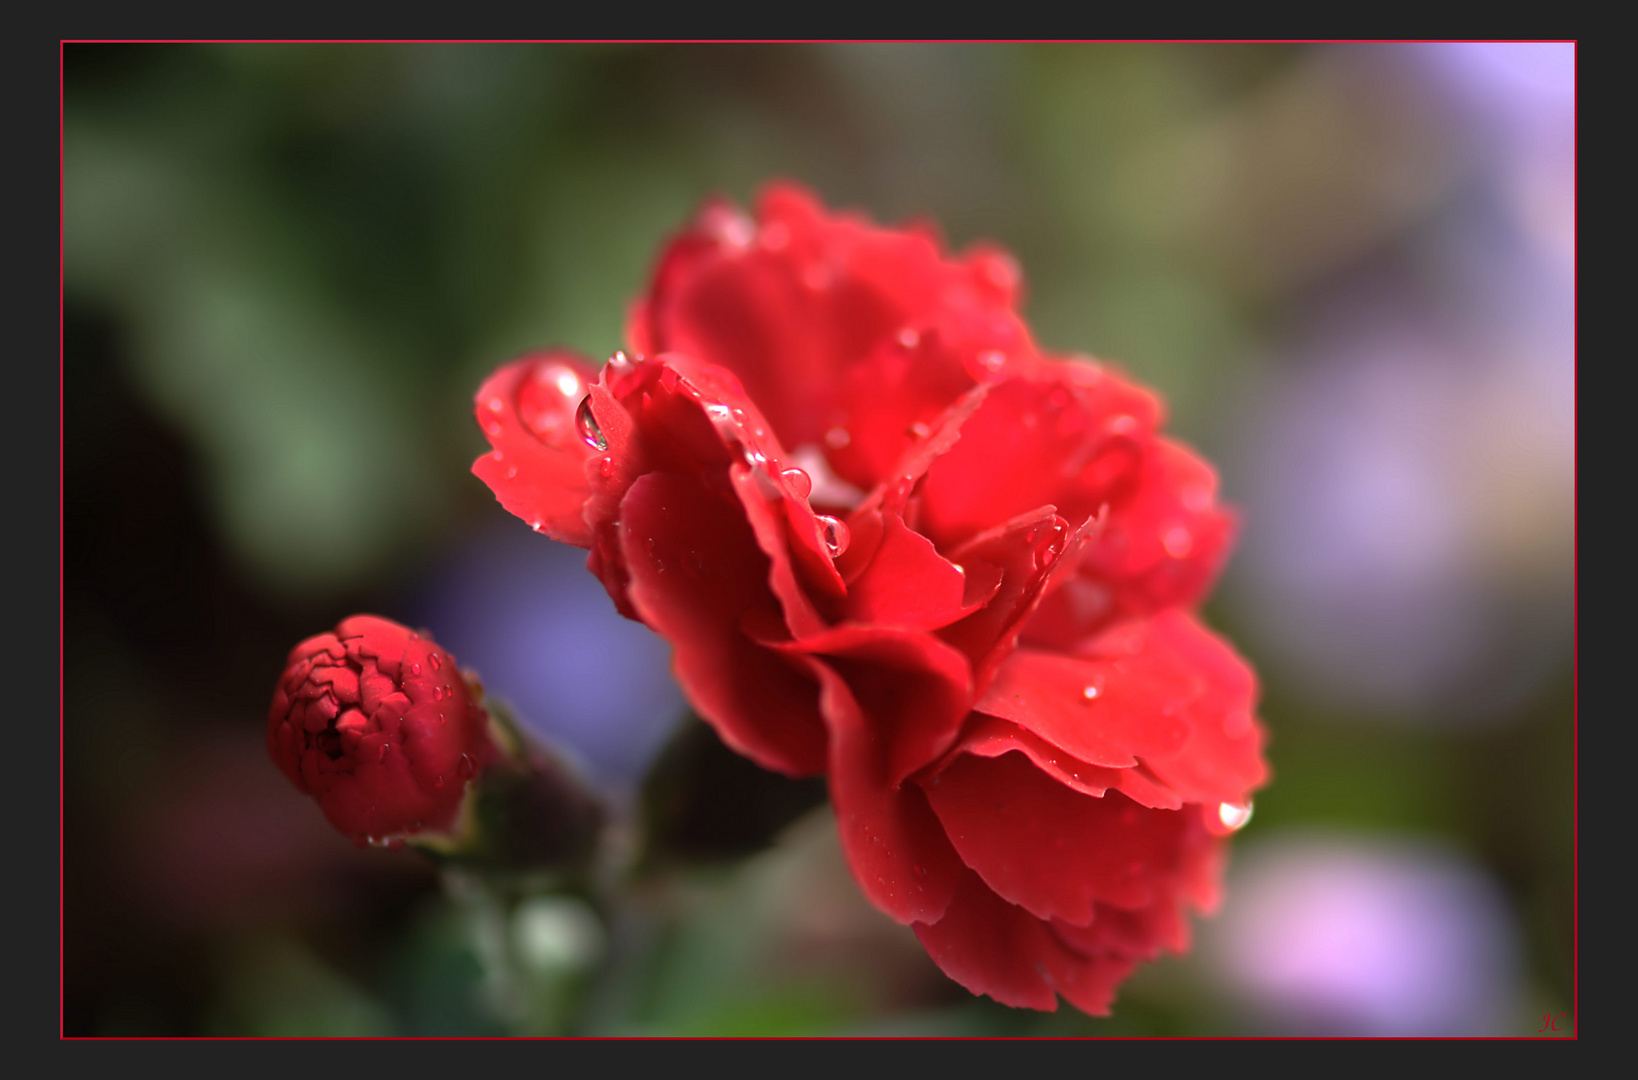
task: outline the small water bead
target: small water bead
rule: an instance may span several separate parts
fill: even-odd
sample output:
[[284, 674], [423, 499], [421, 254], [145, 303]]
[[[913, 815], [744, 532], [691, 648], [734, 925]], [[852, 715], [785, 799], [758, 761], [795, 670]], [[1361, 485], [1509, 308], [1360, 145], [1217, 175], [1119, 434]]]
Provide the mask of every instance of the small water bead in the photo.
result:
[[592, 407], [589, 393], [581, 402], [576, 412], [576, 424], [582, 438], [588, 445], [600, 451], [607, 449], [608, 443], [596, 421]]
[[1244, 827], [1252, 817], [1254, 806], [1249, 800], [1244, 806], [1227, 802], [1221, 803], [1218, 809], [1218, 817], [1222, 824], [1230, 830], [1237, 830]]
[[913, 349], [920, 343], [920, 335], [914, 328], [906, 327], [900, 331], [897, 336], [897, 340], [900, 345], [906, 349]]
[[844, 553], [850, 541], [850, 531], [845, 523], [831, 515], [818, 515], [817, 520], [819, 524], [822, 537], [831, 556], [838, 557]]
[[907, 434], [913, 439], [919, 440], [925, 438], [930, 432], [930, 426], [922, 421], [918, 421], [911, 424], [907, 430]]
[[411, 663], [411, 670], [412, 674], [417, 676], [421, 674], [421, 665], [418, 663]]
[[852, 436], [843, 428], [834, 426], [825, 432], [824, 439], [827, 445], [834, 449], [842, 449], [849, 445]]
[[469, 754], [462, 753], [458, 767], [458, 775], [463, 778], [468, 778], [472, 776], [475, 771], [475, 765], [472, 758]]
[[1193, 536], [1187, 528], [1180, 526], [1176, 526], [1166, 532], [1163, 538], [1163, 545], [1167, 553], [1174, 558], [1182, 559], [1188, 556], [1192, 550], [1193, 544]]
[[428, 657], [434, 669], [437, 670], [441, 668], [441, 661], [435, 652]]
[[611, 374], [617, 378], [622, 377], [634, 370], [635, 365], [628, 355], [622, 350], [618, 350], [610, 356], [607, 365]]
[[780, 475], [791, 494], [800, 499], [806, 499], [812, 491], [812, 479], [806, 471], [798, 467], [789, 467], [782, 470]]
[[1095, 685], [1088, 685], [1082, 690], [1082, 695], [1085, 700], [1090, 701], [1096, 699], [1100, 694], [1100, 689]]

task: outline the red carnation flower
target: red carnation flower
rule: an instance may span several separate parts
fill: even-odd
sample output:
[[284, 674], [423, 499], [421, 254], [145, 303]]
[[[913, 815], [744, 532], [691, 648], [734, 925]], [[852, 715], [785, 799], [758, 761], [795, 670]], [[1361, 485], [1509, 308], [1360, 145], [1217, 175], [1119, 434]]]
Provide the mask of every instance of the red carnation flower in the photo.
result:
[[651, 290], [632, 310], [629, 347], [598, 370], [569, 353], [543, 353], [500, 368], [479, 390], [476, 414], [494, 449], [473, 466], [509, 510], [555, 538], [582, 546], [618, 608], [671, 640], [676, 674], [696, 709], [740, 754], [790, 776], [826, 773], [850, 868], [875, 905], [915, 930], [941, 968], [969, 988], [1010, 1004], [1052, 1009], [1060, 993], [1086, 1012], [1105, 1013], [1118, 983], [1142, 959], [1187, 946], [1186, 907], [1207, 910], [1216, 902], [1224, 835], [1242, 822], [1265, 775], [1252, 670], [1193, 614], [1227, 555], [1233, 520], [1215, 501], [1215, 472], [1188, 449], [1159, 435], [1162, 407], [1155, 395], [1096, 363], [1043, 356], [1016, 311], [1021, 280], [1013, 260], [992, 248], [948, 258], [928, 229], [885, 230], [852, 215], [829, 215], [806, 192], [780, 185], [762, 195], [755, 220], [714, 202], [662, 254]]
[[292, 649], [269, 711], [267, 738], [270, 756], [300, 790], [316, 797], [331, 824], [359, 844], [396, 845], [409, 835], [443, 833], [456, 824], [470, 779], [494, 756], [487, 716], [451, 656], [424, 635], [376, 616], [360, 615], [342, 621], [333, 631], [309, 638]]

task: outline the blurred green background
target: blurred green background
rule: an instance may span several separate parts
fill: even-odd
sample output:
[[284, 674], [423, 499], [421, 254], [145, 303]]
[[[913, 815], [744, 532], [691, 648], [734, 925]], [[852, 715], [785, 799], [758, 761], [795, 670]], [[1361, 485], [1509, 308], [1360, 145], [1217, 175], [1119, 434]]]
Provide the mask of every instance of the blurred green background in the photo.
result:
[[[856, 45], [64, 45], [65, 1034], [1532, 1034], [1574, 1002], [1574, 46]], [[610, 925], [568, 898], [538, 897], [507, 911], [405, 854], [354, 850], [267, 762], [261, 740], [267, 700], [289, 646], [359, 610], [423, 624], [628, 802], [683, 711], [668, 683], [642, 705], [562, 697], [615, 674], [556, 674], [550, 625], [602, 626], [608, 602], [572, 556], [517, 526], [467, 470], [484, 445], [469, 406], [484, 374], [524, 350], [556, 343], [607, 356], [664, 238], [713, 192], [744, 203], [779, 176], [886, 223], [930, 216], [955, 248], [992, 239], [1020, 257], [1031, 324], [1046, 347], [1108, 358], [1166, 394], [1173, 431], [1214, 459], [1245, 521], [1238, 555], [1207, 614], [1260, 669], [1275, 777], [1237, 843], [1228, 904], [1190, 953], [1141, 970], [1106, 1019], [1014, 1011], [965, 994], [853, 888], [814, 790], [772, 784], [683, 726], [662, 771], [682, 818], [668, 868]], [[607, 646], [604, 662], [663, 673], [664, 650], [646, 638]]]

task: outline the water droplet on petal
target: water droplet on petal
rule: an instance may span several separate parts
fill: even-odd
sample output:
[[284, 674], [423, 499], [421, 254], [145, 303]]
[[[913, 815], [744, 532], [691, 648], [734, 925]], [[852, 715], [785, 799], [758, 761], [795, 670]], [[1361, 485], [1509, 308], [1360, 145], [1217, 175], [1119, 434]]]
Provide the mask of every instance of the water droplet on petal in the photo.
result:
[[913, 439], [924, 439], [930, 432], [930, 426], [923, 422], [918, 421], [911, 424], [907, 430], [907, 434]]
[[630, 373], [634, 369], [634, 365], [629, 356], [622, 350], [617, 350], [612, 354], [607, 362], [607, 366], [610, 370], [611, 374], [618, 378]]
[[1112, 418], [1106, 423], [1105, 427], [1108, 432], [1114, 434], [1128, 434], [1136, 430], [1139, 424], [1135, 417], [1123, 414]]
[[1092, 684], [1085, 686], [1082, 692], [1083, 698], [1088, 701], [1094, 700], [1099, 696], [1101, 692], [1099, 687]]
[[379, 746], [378, 758], [378, 762], [384, 762], [388, 753], [388, 746], [384, 743]]
[[1254, 806], [1249, 800], [1244, 806], [1227, 802], [1221, 803], [1218, 809], [1218, 817], [1222, 824], [1230, 830], [1237, 830], [1243, 827], [1252, 817]]
[[1189, 530], [1182, 526], [1176, 526], [1167, 531], [1163, 538], [1163, 546], [1170, 556], [1180, 559], [1185, 558], [1192, 551], [1193, 537]]
[[437, 670], [441, 667], [441, 661], [439, 657], [435, 652], [428, 657], [434, 669]]
[[434, 688], [434, 701], [442, 700], [444, 693], [444, 689], [441, 685]]
[[927, 876], [928, 872], [922, 864], [916, 863], [913, 866], [913, 873], [918, 880], [925, 880]]
[[812, 492], [812, 479], [806, 471], [798, 467], [790, 467], [781, 471], [781, 477], [788, 489], [795, 497], [805, 499]]
[[991, 373], [998, 372], [1006, 363], [1006, 356], [998, 350], [988, 350], [978, 355], [976, 359], [979, 366], [984, 370]]
[[850, 434], [842, 427], [833, 427], [826, 432], [824, 438], [827, 445], [834, 449], [839, 449], [847, 447], [851, 440]]
[[907, 349], [914, 349], [919, 343], [920, 339], [920, 335], [914, 328], [906, 327], [897, 336], [897, 340], [900, 345]]
[[458, 767], [458, 775], [464, 778], [472, 776], [475, 771], [475, 764], [469, 754], [462, 753]]
[[850, 541], [850, 531], [845, 523], [830, 515], [819, 515], [817, 519], [822, 537], [831, 556], [838, 557], [845, 552]]
[[420, 663], [411, 663], [411, 671], [413, 675], [419, 675], [422, 669]]
[[435, 779], [434, 788], [442, 788], [444, 784], [444, 779], [442, 775], [440, 775]]
[[581, 402], [576, 412], [576, 424], [582, 438], [587, 444], [600, 451], [607, 449], [607, 441], [600, 429], [593, 414], [590, 395], [587, 395]]

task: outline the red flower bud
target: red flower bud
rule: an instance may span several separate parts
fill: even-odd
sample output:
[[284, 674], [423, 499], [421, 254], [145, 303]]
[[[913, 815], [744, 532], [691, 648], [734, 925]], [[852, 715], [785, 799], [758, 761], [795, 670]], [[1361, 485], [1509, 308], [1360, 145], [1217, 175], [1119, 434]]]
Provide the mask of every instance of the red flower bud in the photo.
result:
[[480, 689], [469, 688], [453, 657], [424, 635], [376, 616], [360, 615], [342, 621], [334, 631], [307, 639], [292, 649], [269, 710], [267, 737], [270, 756], [299, 789], [314, 796], [333, 825], [358, 844], [397, 845], [407, 836], [448, 831], [458, 818], [469, 781], [494, 755]]

